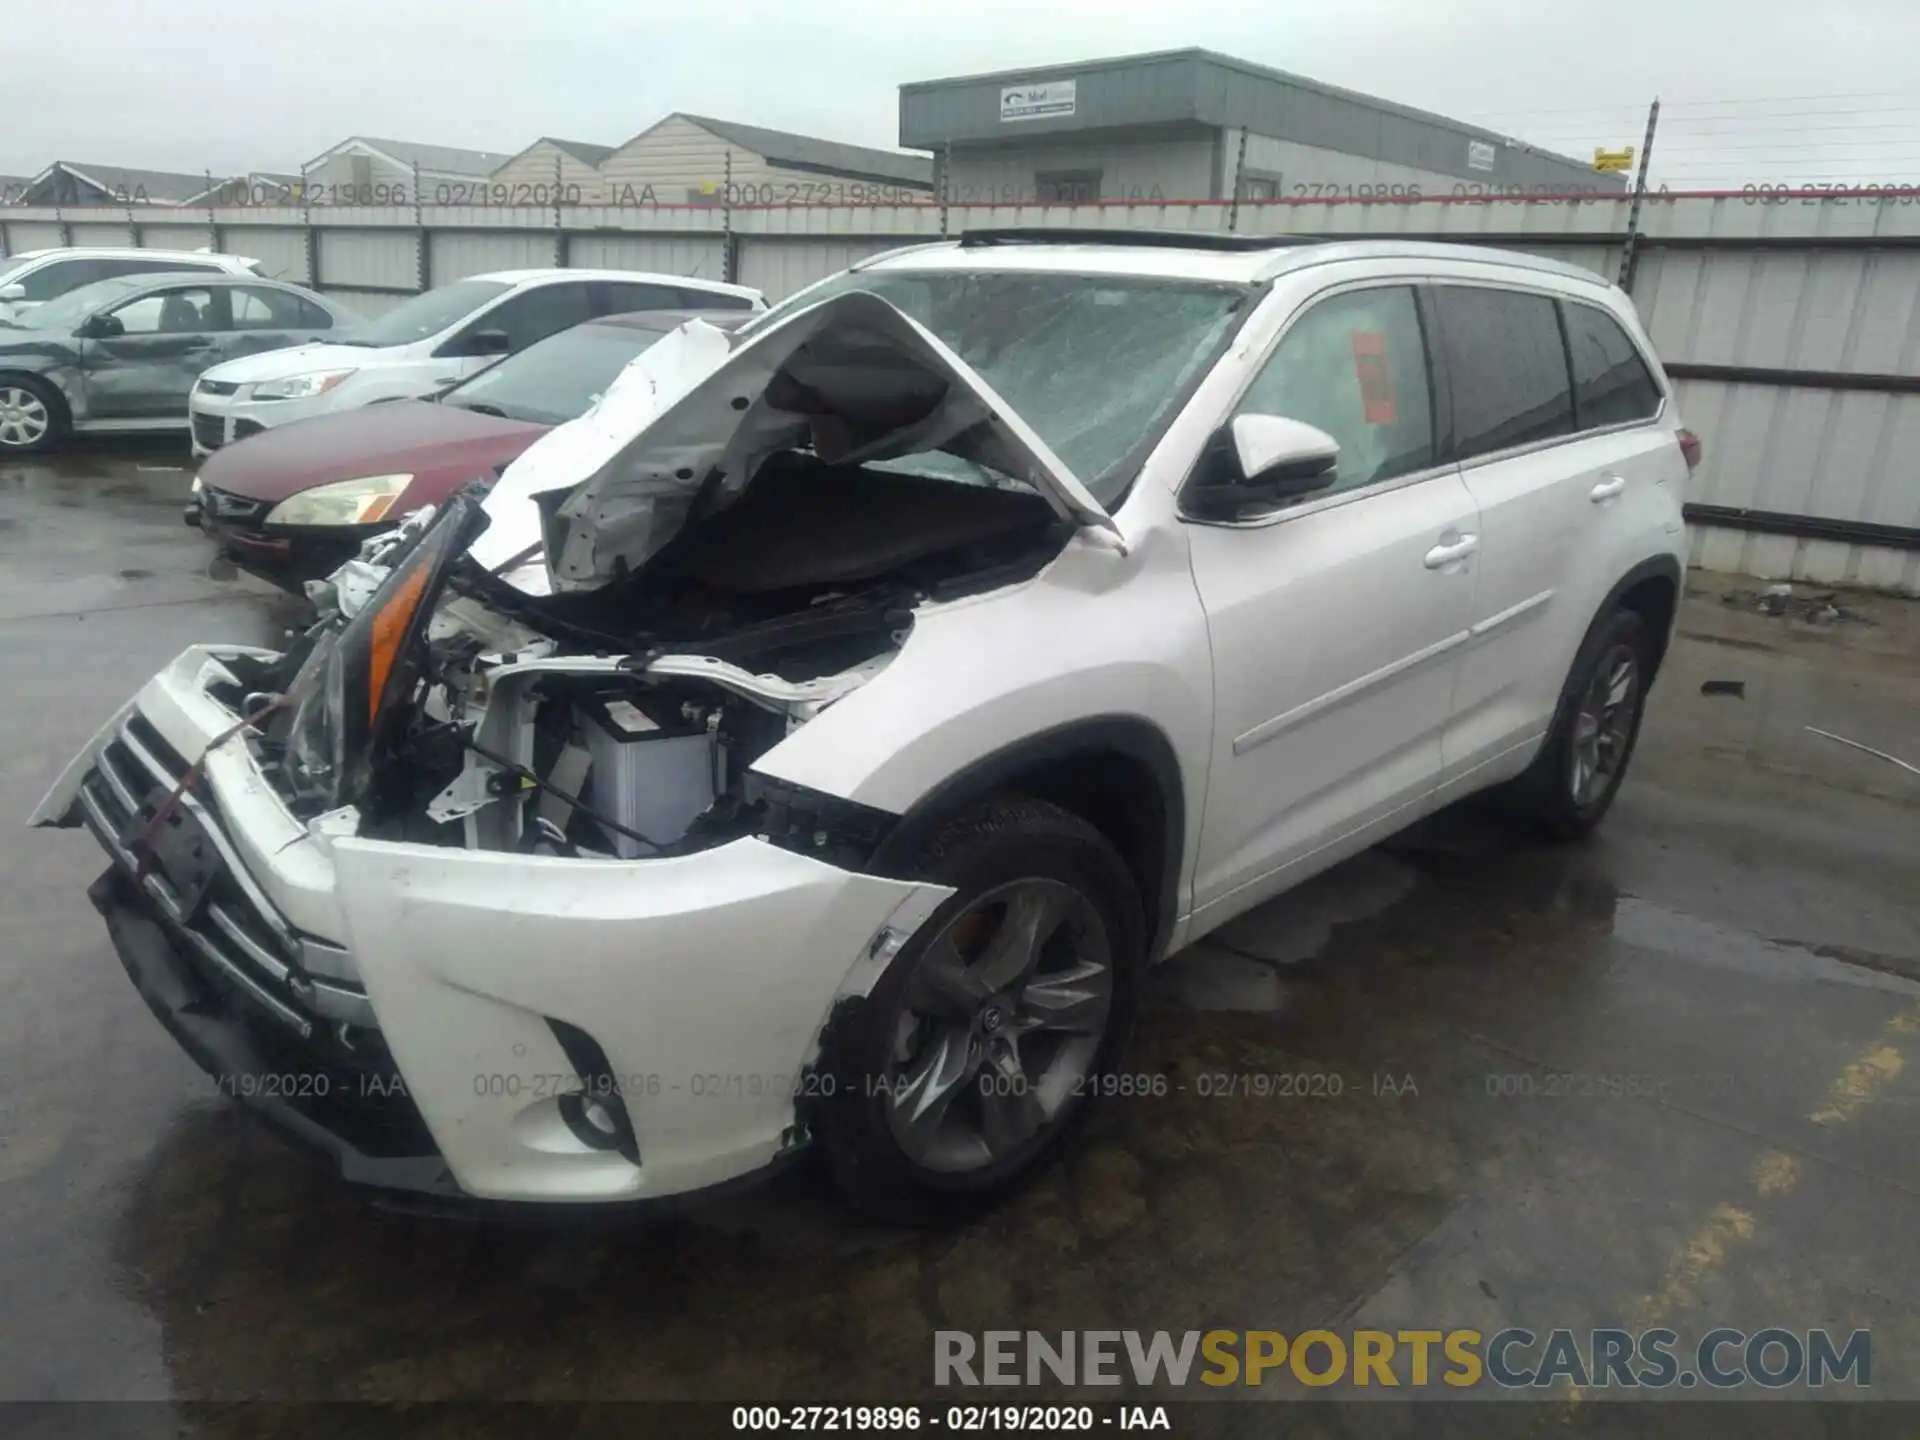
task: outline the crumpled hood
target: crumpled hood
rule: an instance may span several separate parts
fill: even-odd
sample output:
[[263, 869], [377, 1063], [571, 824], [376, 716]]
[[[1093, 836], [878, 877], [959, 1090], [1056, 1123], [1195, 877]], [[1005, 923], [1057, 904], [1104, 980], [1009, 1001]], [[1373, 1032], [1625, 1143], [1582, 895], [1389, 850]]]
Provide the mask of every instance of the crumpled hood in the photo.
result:
[[[856, 290], [801, 310], [730, 349], [724, 333], [692, 320], [630, 363], [591, 411], [543, 436], [511, 466], [486, 501], [492, 523], [471, 551], [476, 561], [529, 593], [593, 588], [644, 564], [682, 528], [697, 494], [705, 510], [739, 496], [766, 458], [784, 449], [807, 446], [829, 463], [856, 463], [940, 450], [1032, 484], [1063, 517], [1118, 533], [1111, 517], [1047, 445], [967, 363], [924, 327], [881, 298]], [[545, 545], [546, 563], [528, 559]]]

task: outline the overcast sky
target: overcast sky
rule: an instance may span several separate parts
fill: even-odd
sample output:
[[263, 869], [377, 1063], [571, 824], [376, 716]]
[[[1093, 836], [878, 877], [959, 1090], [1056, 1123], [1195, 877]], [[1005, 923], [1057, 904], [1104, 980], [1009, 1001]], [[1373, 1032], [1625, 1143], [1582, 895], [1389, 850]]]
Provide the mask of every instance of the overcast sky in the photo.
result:
[[1157, 0], [998, 0], [942, 7], [916, 0], [734, 0], [714, 5], [636, 0], [366, 0], [4, 0], [7, 56], [0, 63], [0, 173], [30, 175], [54, 159], [194, 172], [289, 171], [351, 133], [514, 152], [542, 134], [616, 145], [677, 109], [874, 145], [896, 145], [900, 82], [1196, 44], [1491, 127], [1585, 157], [1595, 143], [1638, 143], [1647, 100], [1662, 96], [1668, 178], [1738, 184], [1741, 178], [1854, 178], [1913, 183], [1920, 174], [1920, 4], [1912, 0], [1634, 0], [1543, 6], [1499, 0], [1258, 0], [1186, 9]]

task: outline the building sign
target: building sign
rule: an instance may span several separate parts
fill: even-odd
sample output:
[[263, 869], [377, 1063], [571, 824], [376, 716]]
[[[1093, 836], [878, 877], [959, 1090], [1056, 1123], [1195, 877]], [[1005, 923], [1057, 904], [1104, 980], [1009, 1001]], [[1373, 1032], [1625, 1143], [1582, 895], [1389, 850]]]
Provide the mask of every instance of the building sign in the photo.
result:
[[1626, 172], [1633, 168], [1635, 151], [1634, 147], [1628, 146], [1615, 151], [1597, 147], [1594, 151], [1593, 168], [1601, 172]]
[[1496, 154], [1495, 146], [1489, 142], [1470, 141], [1467, 148], [1467, 164], [1470, 169], [1481, 171], [1491, 171], [1495, 168]]
[[1071, 79], [1006, 87], [1000, 91], [1000, 118], [1002, 122], [1073, 116], [1076, 109], [1076, 81]]

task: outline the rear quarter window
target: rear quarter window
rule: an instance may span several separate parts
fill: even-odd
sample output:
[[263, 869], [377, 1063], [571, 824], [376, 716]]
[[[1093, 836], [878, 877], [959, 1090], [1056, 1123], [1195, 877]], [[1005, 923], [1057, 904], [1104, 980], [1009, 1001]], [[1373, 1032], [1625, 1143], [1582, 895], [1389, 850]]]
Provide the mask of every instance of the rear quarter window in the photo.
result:
[[1458, 457], [1462, 460], [1574, 433], [1572, 386], [1555, 301], [1546, 294], [1448, 284], [1434, 287], [1435, 308], [1446, 357]]
[[1598, 307], [1576, 302], [1561, 302], [1573, 375], [1576, 412], [1579, 427], [1582, 431], [1651, 418], [1658, 411], [1663, 395], [1638, 347], [1614, 317]]

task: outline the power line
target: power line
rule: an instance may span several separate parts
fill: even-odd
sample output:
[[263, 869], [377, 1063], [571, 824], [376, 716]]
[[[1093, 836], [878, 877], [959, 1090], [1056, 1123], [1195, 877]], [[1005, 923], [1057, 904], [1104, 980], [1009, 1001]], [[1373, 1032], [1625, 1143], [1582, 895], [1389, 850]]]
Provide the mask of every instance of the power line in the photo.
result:
[[[1663, 112], [1741, 105], [1767, 105], [1813, 101], [1891, 98], [1920, 100], [1920, 92], [1905, 90], [1873, 92], [1832, 92], [1787, 96], [1758, 96], [1733, 99], [1662, 101]], [[1646, 106], [1576, 106], [1502, 112], [1481, 112], [1461, 118], [1480, 122], [1554, 114], [1646, 115]]]

